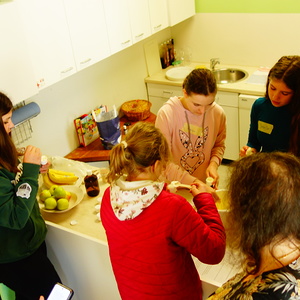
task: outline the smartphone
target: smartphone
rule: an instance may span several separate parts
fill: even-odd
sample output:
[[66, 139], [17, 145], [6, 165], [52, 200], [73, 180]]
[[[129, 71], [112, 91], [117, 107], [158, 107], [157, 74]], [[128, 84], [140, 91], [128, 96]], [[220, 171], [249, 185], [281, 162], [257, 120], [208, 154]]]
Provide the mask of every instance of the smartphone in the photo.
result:
[[48, 300], [67, 300], [71, 299], [74, 293], [74, 291], [70, 288], [60, 283], [56, 283], [47, 299]]

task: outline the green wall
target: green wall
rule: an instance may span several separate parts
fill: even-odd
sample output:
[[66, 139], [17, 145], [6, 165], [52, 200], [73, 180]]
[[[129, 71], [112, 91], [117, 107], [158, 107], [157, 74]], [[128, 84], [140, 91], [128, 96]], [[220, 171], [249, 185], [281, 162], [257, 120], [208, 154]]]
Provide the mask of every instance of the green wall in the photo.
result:
[[195, 0], [196, 8], [196, 13], [300, 13], [300, 0]]

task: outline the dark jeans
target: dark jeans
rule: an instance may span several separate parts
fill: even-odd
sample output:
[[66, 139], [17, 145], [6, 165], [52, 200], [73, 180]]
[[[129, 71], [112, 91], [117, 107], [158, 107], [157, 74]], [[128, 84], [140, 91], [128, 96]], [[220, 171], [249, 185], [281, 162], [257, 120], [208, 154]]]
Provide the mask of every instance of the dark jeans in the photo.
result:
[[54, 267], [47, 256], [47, 251], [45, 241], [36, 252], [30, 256], [22, 260], [10, 263], [0, 264], [0, 282], [3, 283], [16, 292], [16, 300], [38, 300], [42, 294], [46, 299], [56, 282], [61, 282], [61, 281]]

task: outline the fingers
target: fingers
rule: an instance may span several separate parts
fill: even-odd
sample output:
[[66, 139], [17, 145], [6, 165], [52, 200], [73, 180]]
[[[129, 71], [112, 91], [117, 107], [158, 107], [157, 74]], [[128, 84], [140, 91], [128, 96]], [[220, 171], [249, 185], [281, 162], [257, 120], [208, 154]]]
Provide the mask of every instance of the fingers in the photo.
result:
[[40, 165], [41, 163], [41, 152], [39, 148], [30, 145], [26, 147], [24, 155], [23, 162], [28, 163], [36, 164]]

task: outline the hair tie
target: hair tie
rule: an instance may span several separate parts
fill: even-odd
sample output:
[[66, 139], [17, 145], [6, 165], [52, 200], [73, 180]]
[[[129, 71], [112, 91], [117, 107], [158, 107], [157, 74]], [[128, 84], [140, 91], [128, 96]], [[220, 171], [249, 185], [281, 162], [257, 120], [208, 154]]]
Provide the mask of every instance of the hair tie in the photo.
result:
[[128, 145], [126, 141], [122, 141], [120, 142], [124, 145], [124, 149], [126, 149]]

